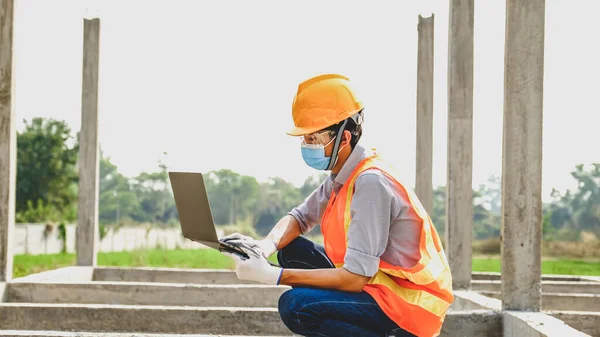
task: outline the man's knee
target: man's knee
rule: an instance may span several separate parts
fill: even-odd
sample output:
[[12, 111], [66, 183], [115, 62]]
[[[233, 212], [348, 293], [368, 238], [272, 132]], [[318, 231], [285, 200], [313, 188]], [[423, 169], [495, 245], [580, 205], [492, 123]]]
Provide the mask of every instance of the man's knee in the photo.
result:
[[315, 317], [309, 313], [304, 311], [307, 306], [312, 300], [311, 289], [305, 288], [294, 288], [283, 293], [279, 299], [278, 306], [278, 311], [283, 322], [293, 333], [300, 334], [304, 333], [310, 330], [310, 327], [318, 323], [319, 318]]
[[278, 309], [281, 319], [286, 326], [294, 333], [300, 333], [300, 325], [297, 319], [297, 311], [294, 295], [295, 289], [291, 289], [282, 294], [279, 299], [278, 304]]
[[306, 250], [308, 249], [310, 242], [309, 240], [303, 237], [299, 236], [277, 252], [277, 258], [279, 263], [283, 268], [288, 267], [288, 261], [294, 260], [298, 260], [304, 254], [306, 254]]

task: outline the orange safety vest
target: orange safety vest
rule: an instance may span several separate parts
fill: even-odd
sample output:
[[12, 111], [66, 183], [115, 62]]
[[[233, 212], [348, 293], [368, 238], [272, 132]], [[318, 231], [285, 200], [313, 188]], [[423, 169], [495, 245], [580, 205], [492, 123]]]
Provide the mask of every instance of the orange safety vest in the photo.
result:
[[416, 213], [421, 220], [420, 251], [421, 256], [417, 265], [411, 268], [403, 268], [381, 260], [378, 271], [365, 286], [363, 290], [372, 296], [388, 317], [405, 330], [419, 337], [438, 336], [447, 311], [453, 301], [451, 272], [439, 237], [429, 216], [413, 192], [407, 189], [392, 176], [393, 168], [381, 161], [378, 154], [362, 159], [336, 196], [333, 191], [323, 216], [321, 226], [326, 254], [338, 268], [343, 266], [347, 247], [347, 232], [352, 220], [350, 210], [354, 189], [354, 184], [359, 174], [367, 170], [379, 170], [394, 183], [412, 206], [409, 211]]

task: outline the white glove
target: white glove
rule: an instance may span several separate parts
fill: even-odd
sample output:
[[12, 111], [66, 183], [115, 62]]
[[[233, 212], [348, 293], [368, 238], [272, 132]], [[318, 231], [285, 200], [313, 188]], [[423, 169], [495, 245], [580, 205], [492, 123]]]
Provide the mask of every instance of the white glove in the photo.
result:
[[281, 267], [275, 267], [270, 265], [265, 258], [251, 255], [249, 259], [243, 260], [238, 255], [227, 253], [223, 253], [229, 256], [236, 262], [236, 276], [241, 280], [253, 281], [269, 285], [279, 285], [280, 278], [283, 270]]
[[277, 251], [277, 247], [275, 243], [271, 239], [265, 238], [261, 240], [255, 240], [254, 238], [237, 233], [235, 233], [225, 237], [221, 239], [221, 241], [228, 242], [243, 241], [248, 248], [258, 251], [262, 255], [266, 258], [270, 257], [273, 253]]

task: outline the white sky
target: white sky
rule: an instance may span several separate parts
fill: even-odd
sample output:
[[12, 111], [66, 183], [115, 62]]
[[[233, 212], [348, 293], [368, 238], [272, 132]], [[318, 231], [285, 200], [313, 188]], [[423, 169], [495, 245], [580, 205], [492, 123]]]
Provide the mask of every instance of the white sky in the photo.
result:
[[[411, 183], [415, 174], [415, 133], [417, 16], [421, 8], [409, 1], [304, 1], [300, 2], [266, 1], [135, 1], [131, 0], [75, 1], [17, 0], [15, 9], [16, 113], [19, 120], [42, 116], [66, 120], [74, 131], [80, 129], [82, 44], [83, 15], [98, 15], [101, 19], [100, 88], [100, 141], [103, 150], [126, 176], [156, 169], [161, 152], [167, 151], [170, 169], [204, 171], [226, 168], [264, 180], [275, 175], [299, 185], [315, 171], [303, 164], [298, 141], [284, 133], [292, 125], [291, 103], [299, 82], [318, 73], [338, 72], [350, 77], [366, 107], [363, 143], [379, 148]], [[600, 2], [593, 0], [547, 1], [544, 111], [543, 194], [546, 201], [552, 187], [563, 190], [575, 184], [569, 173], [578, 163], [600, 162], [600, 153], [594, 140], [599, 128], [600, 28]], [[475, 187], [492, 175], [501, 175], [505, 1], [475, 1], [475, 75], [473, 183]], [[448, 1], [431, 2], [435, 18], [434, 186], [446, 184], [447, 93], [446, 89]]]

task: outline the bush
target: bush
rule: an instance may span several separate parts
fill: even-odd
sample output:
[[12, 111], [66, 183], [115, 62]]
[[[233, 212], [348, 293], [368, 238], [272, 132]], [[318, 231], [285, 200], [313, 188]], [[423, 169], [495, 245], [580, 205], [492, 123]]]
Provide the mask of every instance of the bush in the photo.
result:
[[501, 253], [501, 241], [499, 237], [491, 238], [483, 240], [473, 241], [472, 245], [473, 253], [477, 254], [490, 255], [497, 255]]
[[543, 256], [555, 257], [584, 258], [600, 258], [600, 240], [594, 240], [596, 241], [584, 242], [562, 241], [556, 241], [544, 242], [543, 247]]
[[[596, 240], [587, 242], [563, 241], [544, 241], [542, 244], [542, 255], [546, 257], [573, 258], [600, 258], [600, 240]], [[501, 243], [500, 238], [489, 238], [491, 239], [473, 241], [472, 245], [473, 249], [473, 254], [488, 255], [497, 255], [501, 254]]]
[[21, 212], [17, 212], [16, 217], [16, 222], [21, 223], [35, 223], [54, 222], [60, 220], [62, 217], [60, 213], [53, 204], [45, 204], [43, 200], [39, 199], [35, 202], [35, 206], [32, 200], [27, 201], [27, 209]]
[[256, 239], [262, 238], [262, 236], [258, 234], [255, 228], [252, 224], [252, 219], [250, 216], [249, 218], [241, 221], [239, 221], [235, 224], [223, 225], [218, 225], [217, 228], [223, 230], [225, 236], [235, 233], [240, 233], [240, 234], [249, 236]]

